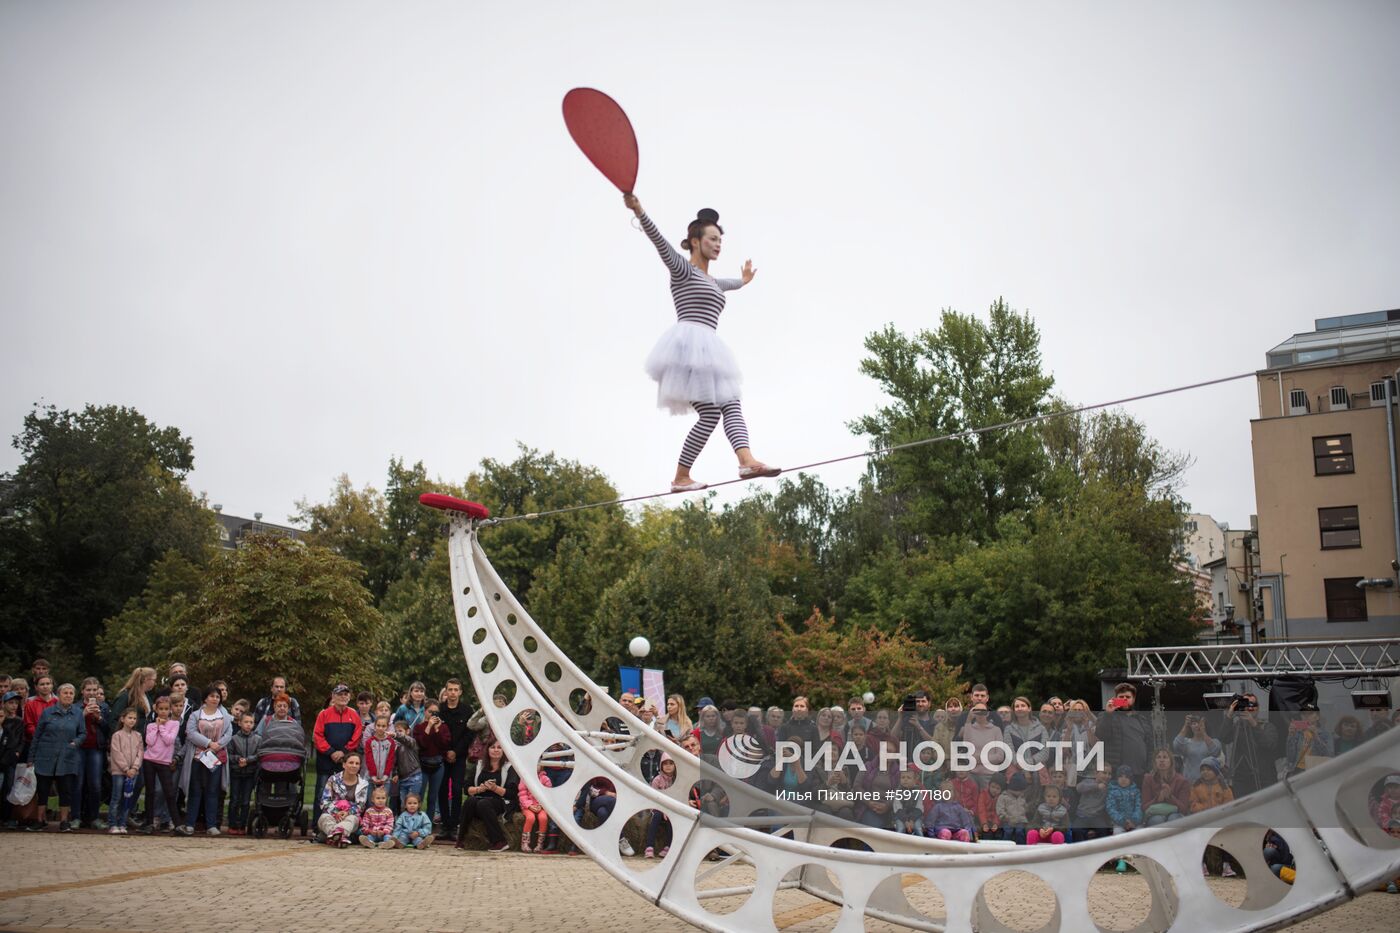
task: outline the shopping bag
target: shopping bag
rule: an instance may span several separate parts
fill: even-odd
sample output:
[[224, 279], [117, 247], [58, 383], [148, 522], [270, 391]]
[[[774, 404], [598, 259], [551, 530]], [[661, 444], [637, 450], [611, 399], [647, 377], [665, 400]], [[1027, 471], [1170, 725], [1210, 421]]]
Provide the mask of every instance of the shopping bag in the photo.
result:
[[34, 797], [36, 785], [33, 765], [26, 763], [18, 763], [16, 767], [13, 785], [6, 799], [13, 805], [22, 807], [28, 804]]

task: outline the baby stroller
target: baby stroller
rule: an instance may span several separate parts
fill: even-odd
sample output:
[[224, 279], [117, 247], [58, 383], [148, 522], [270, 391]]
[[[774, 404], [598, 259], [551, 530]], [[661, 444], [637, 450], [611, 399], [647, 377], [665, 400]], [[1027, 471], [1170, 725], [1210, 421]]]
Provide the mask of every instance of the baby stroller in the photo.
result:
[[289, 839], [295, 826], [304, 838], [308, 834], [309, 818], [303, 800], [304, 790], [303, 756], [288, 752], [268, 754], [260, 758], [248, 831], [256, 838], [263, 838], [273, 826], [282, 839]]

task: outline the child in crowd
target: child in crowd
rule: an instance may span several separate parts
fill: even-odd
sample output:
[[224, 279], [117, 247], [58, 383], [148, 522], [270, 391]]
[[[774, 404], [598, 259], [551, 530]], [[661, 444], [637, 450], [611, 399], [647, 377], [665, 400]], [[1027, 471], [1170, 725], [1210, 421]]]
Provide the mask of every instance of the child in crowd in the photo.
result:
[[234, 723], [240, 723], [243, 712], [250, 712], [252, 708], [250, 702], [246, 699], [241, 698], [235, 701], [233, 705], [230, 709], [231, 718]]
[[374, 695], [368, 691], [360, 691], [356, 696], [356, 708], [362, 723], [362, 732], [367, 735], [372, 732], [374, 719], [373, 709], [374, 705]]
[[392, 840], [393, 846], [420, 849], [426, 849], [431, 846], [434, 840], [431, 821], [425, 812], [420, 811], [421, 797], [416, 793], [408, 793], [404, 799], [404, 812], [400, 814], [394, 826]]
[[[646, 832], [644, 857], [649, 859], [655, 857], [658, 838], [662, 825], [667, 826], [669, 832], [669, 820], [659, 811], [653, 811]], [[658, 774], [651, 780], [651, 786], [659, 790], [666, 790], [674, 783], [676, 775], [676, 763], [668, 753], [663, 752], [660, 758]], [[665, 858], [669, 851], [669, 846], [665, 846], [660, 849], [660, 857]], [[547, 822], [547, 816], [541, 813], [541, 819]]]
[[1221, 766], [1217, 758], [1207, 757], [1200, 762], [1200, 777], [1192, 784], [1191, 799], [1191, 813], [1197, 813], [1233, 801], [1233, 793], [1223, 779]]
[[371, 789], [384, 788], [387, 796], [393, 789], [396, 772], [397, 743], [389, 734], [391, 716], [385, 712], [375, 716], [372, 733], [365, 738], [363, 746], [364, 771], [371, 784]]
[[112, 782], [112, 794], [109, 805], [110, 834], [126, 834], [128, 820], [139, 786], [144, 746], [141, 736], [136, 732], [137, 712], [136, 707], [127, 707], [119, 718], [120, 728], [110, 739], [108, 763]]
[[[179, 729], [179, 722], [171, 717], [172, 707], [169, 696], [156, 698], [154, 706], [154, 720], [147, 724], [142, 762], [142, 775], [146, 790], [146, 821], [142, 829], [143, 833], [150, 834], [158, 830], [173, 829], [173, 816], [177, 813], [174, 757]], [[166, 820], [158, 822], [155, 795], [158, 786], [165, 805]]]
[[249, 802], [258, 771], [259, 748], [263, 738], [254, 732], [254, 715], [245, 708], [235, 719], [238, 724], [238, 730], [231, 739], [228, 752], [230, 779], [229, 806], [229, 835], [245, 835], [249, 813]]
[[998, 802], [1004, 791], [1003, 778], [999, 775], [995, 775], [989, 781], [987, 787], [980, 792], [977, 805], [976, 813], [979, 830], [979, 839], [1004, 839], [1001, 823], [997, 813]]
[[931, 810], [927, 821], [931, 828], [929, 835], [942, 840], [955, 839], [962, 842], [971, 842], [975, 828], [972, 813], [955, 800], [939, 800]]
[[1134, 829], [1142, 823], [1142, 805], [1140, 789], [1133, 782], [1133, 768], [1125, 764], [1119, 766], [1115, 783], [1108, 788], [1105, 804], [1105, 810], [1112, 824], [1112, 834], [1117, 835]]
[[1100, 768], [1092, 775], [1087, 774], [1077, 784], [1078, 799], [1073, 811], [1072, 826], [1075, 841], [1098, 838], [1109, 834], [1110, 823], [1106, 810], [1106, 800], [1111, 778], [1109, 771], [1105, 768]]
[[1044, 842], [1057, 845], [1065, 843], [1065, 831], [1068, 827], [1068, 809], [1063, 801], [1060, 788], [1053, 783], [1044, 788], [1042, 801], [1037, 808], [1037, 828], [1030, 829], [1027, 834], [1027, 845], [1034, 845]]
[[[388, 805], [388, 791], [381, 785], [372, 790], [371, 805], [366, 810], [360, 822], [360, 843], [367, 848], [389, 849], [395, 847], [392, 837], [395, 827], [395, 817]], [[387, 717], [378, 717], [381, 721]]]
[[893, 809], [890, 791], [894, 788], [887, 773], [880, 772], [875, 774], [866, 788], [873, 794], [872, 798], [864, 801], [864, 808], [859, 820], [866, 825], [876, 828], [893, 829]]
[[906, 795], [899, 798], [899, 805], [894, 811], [895, 828], [899, 833], [924, 836], [923, 811], [921, 796], [918, 792], [920, 789], [919, 770], [912, 764], [900, 773], [898, 788]]
[[1002, 838], [1021, 844], [1025, 842], [1029, 817], [1026, 796], [1027, 782], [1024, 774], [1018, 773], [1011, 777], [1004, 792], [998, 797], [996, 805], [996, 815], [1001, 827]]
[[396, 772], [398, 791], [397, 801], [391, 799], [391, 804], [397, 802], [399, 812], [404, 808], [408, 795], [421, 796], [424, 780], [417, 744], [411, 733], [409, 721], [403, 719], [394, 720], [394, 739], [396, 746]]
[[[517, 789], [517, 800], [523, 815], [523, 823], [521, 841], [521, 851], [527, 853], [534, 851], [543, 852], [549, 824], [548, 816], [544, 811], [542, 806], [532, 795], [525, 784], [521, 782]], [[552, 782], [544, 770], [540, 769], [537, 773], [538, 780], [546, 787], [552, 787]], [[532, 846], [532, 833], [538, 830], [538, 842]], [[648, 858], [652, 850], [648, 847]]]
[[328, 846], [343, 848], [349, 845], [350, 838], [358, 822], [353, 808], [349, 800], [342, 799], [336, 801], [327, 812], [331, 817], [332, 822], [325, 840]]
[[980, 795], [981, 787], [969, 772], [953, 770], [950, 779], [944, 782], [944, 787], [952, 792], [953, 799], [970, 812], [975, 810], [978, 799]]

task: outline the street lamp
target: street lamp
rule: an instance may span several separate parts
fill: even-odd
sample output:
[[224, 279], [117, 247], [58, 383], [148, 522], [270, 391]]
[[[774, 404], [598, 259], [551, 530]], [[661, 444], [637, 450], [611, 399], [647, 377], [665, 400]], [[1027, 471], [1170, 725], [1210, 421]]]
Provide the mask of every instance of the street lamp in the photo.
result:
[[644, 637], [640, 636], [636, 636], [629, 642], [629, 651], [632, 656], [639, 659], [643, 659], [649, 654], [650, 648], [649, 641]]

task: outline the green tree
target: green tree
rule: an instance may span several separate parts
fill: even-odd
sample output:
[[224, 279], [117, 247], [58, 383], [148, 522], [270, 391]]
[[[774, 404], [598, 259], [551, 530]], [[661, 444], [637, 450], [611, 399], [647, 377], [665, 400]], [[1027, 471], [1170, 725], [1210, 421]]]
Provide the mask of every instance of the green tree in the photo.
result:
[[414, 680], [422, 680], [431, 688], [442, 685], [449, 677], [464, 677], [465, 661], [454, 612], [447, 541], [440, 538], [421, 573], [405, 575], [393, 583], [380, 606], [384, 619], [384, 634], [377, 664], [382, 677], [397, 693]]
[[618, 664], [633, 664], [625, 648], [634, 635], [645, 635], [653, 644], [648, 663], [665, 669], [668, 689], [695, 696], [707, 693], [715, 697], [762, 701], [778, 699], [769, 677], [774, 665], [773, 631], [778, 614], [792, 604], [773, 594], [770, 546], [746, 517], [729, 520], [715, 514], [708, 501], [681, 507], [652, 534], [642, 536], [657, 543], [643, 552], [627, 574], [604, 594], [586, 639], [592, 650], [591, 674], [605, 684], [614, 681]]
[[203, 592], [209, 571], [208, 564], [195, 562], [172, 550], [159, 560], [152, 568], [142, 593], [130, 599], [122, 611], [107, 621], [97, 646], [97, 652], [110, 683], [120, 684], [137, 666], [148, 666], [163, 671], [172, 660], [185, 660], [172, 651], [180, 635], [180, 627], [190, 621], [190, 608], [198, 602]]
[[872, 462], [872, 491], [882, 501], [872, 504], [896, 515], [906, 536], [899, 544], [908, 551], [939, 537], [959, 534], [980, 541], [993, 537], [1004, 515], [1028, 512], [1038, 500], [1038, 484], [1047, 462], [1040, 438], [1034, 431], [1010, 430], [971, 434], [976, 429], [1040, 414], [1047, 409], [1053, 378], [1042, 370], [1038, 330], [1028, 314], [1018, 314], [999, 298], [991, 307], [987, 321], [945, 309], [938, 329], [907, 336], [890, 327], [871, 335], [864, 343], [870, 354], [861, 364], [861, 371], [875, 379], [891, 400], [888, 404], [851, 424], [854, 431], [870, 436], [874, 445], [884, 447], [935, 436], [961, 435], [953, 439], [896, 452]]
[[593, 669], [597, 663], [588, 633], [606, 591], [623, 578], [634, 565], [639, 553], [634, 529], [626, 522], [599, 522], [567, 535], [561, 540], [551, 560], [537, 572], [528, 604], [532, 617], [545, 629], [558, 647], [584, 670]]
[[781, 619], [775, 636], [779, 663], [771, 677], [794, 695], [807, 695], [815, 705], [844, 704], [853, 693], [873, 692], [877, 697], [873, 708], [897, 709], [905, 696], [916, 689], [927, 689], [931, 696], [940, 698], [963, 693], [969, 685], [961, 679], [961, 668], [949, 666], [933, 646], [912, 638], [901, 624], [892, 633], [873, 626], [837, 625], [835, 619], [817, 612], [807, 619], [801, 630], [795, 630]]
[[[522, 446], [515, 461], [507, 463], [487, 458], [466, 480], [466, 497], [487, 506], [495, 516], [521, 515], [587, 503], [604, 502], [618, 498], [618, 492], [600, 470]], [[515, 596], [528, 605], [535, 577], [551, 564], [562, 542], [572, 535], [579, 541], [591, 540], [593, 527], [601, 525], [619, 535], [625, 534], [626, 514], [619, 505], [503, 524], [483, 530], [482, 542], [496, 570]]]
[[105, 619], [119, 612], [127, 601], [141, 592], [152, 564], [171, 549], [191, 560], [202, 560], [213, 541], [214, 518], [183, 482], [194, 463], [193, 444], [174, 427], [158, 427], [132, 408], [89, 405], [79, 412], [37, 406], [24, 419], [22, 431], [12, 439], [23, 460], [14, 473], [0, 478], [0, 641], [30, 654], [44, 641], [57, 640], [81, 657], [85, 669], [95, 669], [97, 640]]
[[384, 496], [369, 484], [357, 490], [347, 474], [337, 477], [328, 502], [313, 504], [304, 499], [297, 502], [297, 511], [291, 518], [292, 523], [306, 528], [303, 538], [307, 543], [326, 548], [357, 563], [364, 569], [366, 586], [377, 602], [382, 598], [396, 577], [393, 573], [386, 514], [387, 508]]
[[198, 670], [227, 679], [232, 690], [251, 695], [264, 688], [269, 675], [275, 671], [286, 675], [289, 689], [314, 711], [338, 681], [360, 688], [381, 689], [385, 686], [374, 664], [382, 639], [383, 620], [362, 583], [363, 571], [358, 564], [325, 548], [274, 535], [245, 536], [239, 549], [211, 562], [209, 576], [198, 600], [177, 620], [171, 654], [190, 659]]

